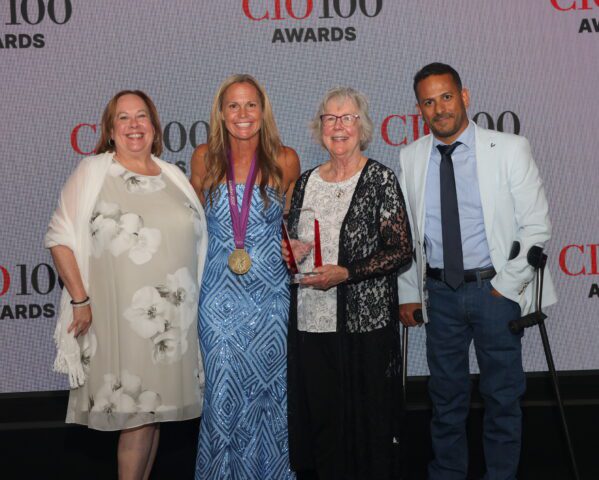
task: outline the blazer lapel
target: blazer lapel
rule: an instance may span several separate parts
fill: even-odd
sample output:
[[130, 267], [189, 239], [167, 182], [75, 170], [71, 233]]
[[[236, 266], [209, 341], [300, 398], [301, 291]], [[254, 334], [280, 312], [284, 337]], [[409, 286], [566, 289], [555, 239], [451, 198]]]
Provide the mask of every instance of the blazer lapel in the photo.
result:
[[417, 160], [413, 164], [414, 169], [413, 176], [414, 182], [418, 183], [415, 190], [418, 194], [416, 209], [418, 216], [417, 224], [422, 226], [419, 230], [420, 241], [424, 241], [425, 209], [425, 197], [426, 181], [432, 145], [433, 143], [433, 136], [429, 135], [427, 140], [422, 142], [418, 146], [418, 150], [413, 157]]
[[475, 126], [476, 160], [480, 195], [483, 212], [485, 227], [487, 234], [491, 231], [495, 215], [496, 201], [499, 161], [499, 147], [494, 140], [493, 132]]

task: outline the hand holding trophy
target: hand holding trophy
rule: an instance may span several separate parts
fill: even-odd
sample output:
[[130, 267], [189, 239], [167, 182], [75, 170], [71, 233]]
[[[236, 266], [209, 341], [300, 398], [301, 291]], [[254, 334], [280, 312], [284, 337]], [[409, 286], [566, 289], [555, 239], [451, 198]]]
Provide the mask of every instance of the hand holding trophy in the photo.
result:
[[[291, 284], [300, 283], [301, 279], [308, 276], [317, 275], [314, 269], [322, 266], [322, 259], [320, 239], [320, 227], [318, 222], [312, 209], [307, 208], [305, 209], [293, 209], [286, 215], [283, 224], [283, 239], [286, 245], [289, 256], [288, 264], [292, 274], [291, 279]], [[289, 228], [288, 219], [293, 219], [296, 223], [296, 228]]]

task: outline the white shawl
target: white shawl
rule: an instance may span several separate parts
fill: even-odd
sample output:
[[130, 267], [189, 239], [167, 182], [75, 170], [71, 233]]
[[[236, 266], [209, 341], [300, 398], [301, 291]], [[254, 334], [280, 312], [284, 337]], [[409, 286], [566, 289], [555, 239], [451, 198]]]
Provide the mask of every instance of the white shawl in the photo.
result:
[[[106, 153], [89, 157], [82, 160], [66, 182], [61, 192], [58, 204], [50, 222], [44, 243], [47, 249], [61, 244], [72, 250], [75, 256], [86, 291], [89, 291], [89, 260], [91, 245], [91, 237], [89, 231], [89, 222], [99, 194], [115, 153]], [[96, 343], [95, 334], [92, 327], [80, 339], [80, 343], [74, 336], [74, 332], [67, 333], [68, 325], [73, 321], [73, 314], [67, 289], [63, 288], [60, 304], [59, 314], [54, 335], [57, 349], [57, 353], [53, 368], [58, 372], [68, 374], [71, 389], [82, 386], [86, 380], [86, 374], [81, 361], [82, 354]], [[200, 243], [198, 259], [198, 286], [201, 286], [205, 255], [207, 247], [207, 236], [206, 223], [203, 209], [188, 180], [178, 167], [152, 156], [153, 160], [159, 165], [162, 171], [185, 195], [200, 215], [201, 223]], [[204, 378], [202, 362], [200, 354], [200, 378]]]

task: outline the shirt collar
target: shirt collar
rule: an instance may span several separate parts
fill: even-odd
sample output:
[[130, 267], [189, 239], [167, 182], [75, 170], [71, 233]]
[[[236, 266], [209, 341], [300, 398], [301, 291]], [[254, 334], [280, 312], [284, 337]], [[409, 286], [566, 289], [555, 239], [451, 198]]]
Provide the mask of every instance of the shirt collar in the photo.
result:
[[[460, 142], [469, 149], [473, 149], [475, 145], [475, 131], [474, 122], [470, 119], [468, 126], [456, 140]], [[446, 145], [434, 136], [433, 137], [433, 149], [436, 150], [437, 145]]]

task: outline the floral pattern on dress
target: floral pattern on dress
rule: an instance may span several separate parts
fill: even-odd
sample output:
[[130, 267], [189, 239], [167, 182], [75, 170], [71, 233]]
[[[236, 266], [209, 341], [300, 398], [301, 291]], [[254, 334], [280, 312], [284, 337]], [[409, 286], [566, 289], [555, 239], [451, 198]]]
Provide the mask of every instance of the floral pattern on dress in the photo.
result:
[[152, 348], [151, 354], [154, 364], [170, 364], [179, 360], [188, 349], [187, 334], [194, 320], [197, 287], [188, 269], [185, 267], [178, 270], [173, 274], [168, 274], [165, 283], [154, 286], [146, 286], [139, 289], [134, 293], [130, 307], [125, 310], [124, 315], [134, 332], [141, 337], [150, 341]]
[[126, 169], [120, 164], [114, 160], [109, 169], [109, 174], [114, 177], [121, 177], [125, 183], [127, 191], [134, 194], [147, 194], [156, 192], [165, 188], [166, 184], [162, 178], [162, 174], [155, 176], [151, 176], [136, 174]]
[[80, 351], [81, 364], [85, 372], [88, 373], [91, 361], [95, 354], [96, 353], [98, 344], [96, 335], [93, 329], [94, 328], [90, 328], [87, 334], [83, 338]]
[[95, 258], [99, 258], [104, 250], [108, 249], [113, 256], [117, 257], [126, 252], [133, 263], [140, 265], [147, 263], [157, 251], [162, 239], [160, 229], [144, 227], [143, 218], [135, 213], [122, 212], [118, 204], [103, 201], [99, 201], [90, 220], [90, 231], [92, 239], [92, 253]]
[[203, 225], [195, 226], [194, 217], [203, 220], [203, 213], [199, 205], [196, 213], [184, 203], [192, 203], [176, 180], [164, 170], [162, 177], [165, 187], [147, 195], [135, 193], [140, 188], [162, 187], [151, 179], [146, 183], [133, 182], [124, 170], [116, 166], [106, 175], [88, 222], [90, 246], [89, 270], [90, 296], [94, 300], [93, 309], [95, 321], [87, 334], [79, 338], [80, 358], [88, 379], [84, 385], [70, 392], [66, 422], [87, 425], [95, 430], [112, 431], [127, 429], [158, 422], [184, 420], [198, 417], [201, 411], [201, 386], [197, 384], [203, 374], [195, 324], [198, 293], [197, 274], [198, 258], [196, 232], [205, 232]]
[[174, 409], [175, 407], [162, 404], [161, 396], [157, 393], [149, 390], [143, 390], [141, 378], [125, 370], [123, 370], [119, 376], [111, 373], [104, 375], [104, 383], [89, 400], [89, 408], [91, 412], [99, 413], [103, 413], [109, 416], [115, 414], [158, 413]]

